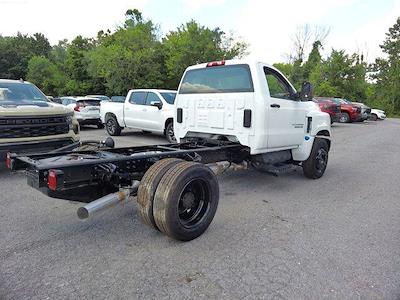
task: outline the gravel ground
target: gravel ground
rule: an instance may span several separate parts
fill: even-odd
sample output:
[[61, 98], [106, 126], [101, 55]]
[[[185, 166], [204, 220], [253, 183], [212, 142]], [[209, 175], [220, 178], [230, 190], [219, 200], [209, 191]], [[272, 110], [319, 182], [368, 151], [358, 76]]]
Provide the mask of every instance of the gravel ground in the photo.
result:
[[[160, 298], [179, 299], [202, 298], [235, 299], [399, 299], [400, 295], [400, 154], [400, 120], [389, 119], [381, 122], [333, 125], [333, 142], [327, 171], [322, 179], [312, 181], [303, 177], [301, 170], [277, 177], [250, 171], [229, 172], [219, 177], [221, 194], [219, 207], [211, 227], [199, 238], [188, 243], [176, 242], [140, 223], [134, 202], [112, 209], [89, 221], [80, 221], [76, 216], [77, 203], [49, 198], [27, 186], [23, 173], [10, 173], [2, 167], [0, 176], [0, 299], [81, 299]], [[117, 146], [140, 145], [166, 142], [162, 137], [127, 130], [121, 137], [116, 138]], [[107, 136], [103, 130], [83, 129], [82, 137], [101, 139]]]

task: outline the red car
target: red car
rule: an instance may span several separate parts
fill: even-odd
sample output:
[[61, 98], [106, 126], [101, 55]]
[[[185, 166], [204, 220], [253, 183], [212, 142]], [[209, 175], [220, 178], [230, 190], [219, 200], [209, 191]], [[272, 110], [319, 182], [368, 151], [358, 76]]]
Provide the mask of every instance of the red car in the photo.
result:
[[345, 100], [341, 98], [332, 98], [332, 101], [340, 105], [341, 110], [341, 114], [339, 118], [339, 122], [342, 123], [347, 123], [360, 121], [362, 118], [362, 110], [360, 105], [355, 104], [348, 102]]
[[317, 97], [312, 100], [315, 102], [320, 106], [321, 111], [325, 112], [329, 114], [331, 119], [331, 124], [334, 122], [339, 121], [341, 110], [341, 105], [336, 103], [332, 101], [329, 98]]
[[[354, 104], [345, 100], [341, 98], [327, 97], [317, 97], [314, 99], [319, 102], [328, 101], [332, 102], [339, 106], [340, 106], [340, 111], [335, 115], [337, 115], [337, 119], [336, 120], [341, 123], [357, 122], [358, 121], [362, 120], [362, 110], [360, 105]], [[319, 104], [322, 111], [326, 111], [321, 108], [321, 104]]]

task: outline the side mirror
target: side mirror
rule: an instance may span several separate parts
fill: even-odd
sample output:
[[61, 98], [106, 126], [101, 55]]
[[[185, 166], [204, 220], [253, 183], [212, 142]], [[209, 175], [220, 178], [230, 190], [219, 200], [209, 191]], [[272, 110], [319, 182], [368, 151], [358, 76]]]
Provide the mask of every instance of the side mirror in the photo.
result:
[[301, 91], [299, 97], [301, 101], [311, 101], [313, 98], [313, 87], [311, 83], [309, 82], [303, 82]]
[[155, 106], [156, 107], [160, 110], [162, 109], [162, 105], [163, 106], [161, 101], [151, 101], [150, 104], [151, 106]]

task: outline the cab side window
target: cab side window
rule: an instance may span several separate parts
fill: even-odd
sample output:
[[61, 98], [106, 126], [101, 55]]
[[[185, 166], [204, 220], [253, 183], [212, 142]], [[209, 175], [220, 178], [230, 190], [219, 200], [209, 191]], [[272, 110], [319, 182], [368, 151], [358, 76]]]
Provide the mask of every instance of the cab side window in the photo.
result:
[[154, 93], [152, 92], [148, 92], [147, 96], [146, 105], [150, 105], [152, 101], [153, 102], [161, 102], [160, 98]]
[[268, 86], [271, 98], [275, 98], [293, 100], [293, 94], [294, 92], [290, 86], [279, 73], [278, 73], [273, 70], [264, 67], [264, 71]]
[[129, 102], [132, 104], [140, 105], [144, 105], [146, 104], [146, 100], [147, 92], [133, 92], [130, 97]]

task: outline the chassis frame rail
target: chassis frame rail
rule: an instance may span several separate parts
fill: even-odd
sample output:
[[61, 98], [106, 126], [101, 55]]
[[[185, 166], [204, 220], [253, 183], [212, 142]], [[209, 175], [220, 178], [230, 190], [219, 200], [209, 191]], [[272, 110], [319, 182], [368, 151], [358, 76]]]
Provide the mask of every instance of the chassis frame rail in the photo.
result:
[[[140, 181], [149, 167], [160, 159], [173, 157], [207, 164], [221, 161], [240, 162], [248, 158], [249, 152], [247, 148], [235, 143], [227, 141], [205, 140], [194, 140], [177, 144], [156, 145], [79, 151], [67, 151], [20, 155], [16, 154], [9, 154], [9, 164], [11, 170], [26, 170], [27, 184], [41, 191], [50, 197], [82, 202], [90, 202], [107, 194], [115, 192], [124, 187], [129, 187], [135, 179]], [[56, 187], [49, 187], [49, 173], [58, 178]]]

